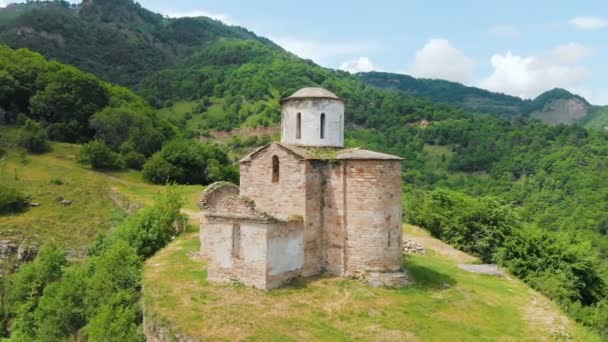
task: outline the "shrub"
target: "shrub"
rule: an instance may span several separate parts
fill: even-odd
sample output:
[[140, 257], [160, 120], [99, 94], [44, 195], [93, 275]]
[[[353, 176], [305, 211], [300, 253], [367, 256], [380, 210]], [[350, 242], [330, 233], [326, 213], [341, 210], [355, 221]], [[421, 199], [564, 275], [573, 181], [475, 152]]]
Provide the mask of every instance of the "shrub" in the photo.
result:
[[155, 154], [144, 164], [143, 169], [143, 178], [148, 181], [155, 184], [164, 184], [168, 183], [173, 180], [184, 178], [180, 173], [181, 171], [165, 160], [164, 160], [160, 154]]
[[143, 166], [146, 162], [146, 158], [143, 154], [135, 152], [128, 152], [123, 156], [125, 163], [126, 167], [136, 170], [142, 170]]
[[175, 182], [181, 184], [208, 184], [211, 182], [223, 180], [236, 181], [238, 177], [238, 173], [235, 167], [231, 165], [226, 153], [217, 146], [209, 144], [202, 144], [195, 141], [181, 139], [183, 140], [173, 140], [164, 145], [161, 151], [153, 156], [144, 166], [143, 177], [150, 182], [160, 184], [168, 182]]
[[496, 253], [496, 260], [502, 265], [508, 268], [511, 272], [551, 298], [563, 302], [569, 301], [574, 302], [579, 301], [585, 305], [589, 305], [598, 301], [605, 295], [608, 288], [595, 266], [599, 262], [589, 243], [581, 243], [566, 235], [553, 233], [534, 227], [527, 227], [523, 229], [518, 229]]
[[65, 142], [83, 142], [88, 140], [87, 136], [80, 133], [80, 132], [87, 131], [89, 127], [82, 127], [84, 125], [74, 120], [67, 121], [69, 122], [54, 123], [48, 126], [47, 131], [48, 136], [51, 140]]
[[117, 169], [124, 168], [124, 161], [121, 155], [112, 151], [103, 141], [95, 140], [86, 144], [85, 144], [80, 152], [79, 159], [81, 162], [88, 163], [95, 169]]
[[11, 213], [20, 212], [26, 209], [27, 205], [28, 205], [27, 200], [23, 194], [22, 194], [16, 189], [7, 185], [0, 183], [0, 214], [4, 214]]
[[431, 232], [431, 234], [449, 243], [462, 250], [478, 256], [485, 262], [492, 262], [494, 254], [499, 246], [503, 245], [505, 240], [511, 233], [513, 228], [519, 225], [512, 210], [506, 206], [502, 205], [494, 198], [487, 197], [480, 200], [455, 192], [444, 190], [435, 190], [425, 197], [423, 206], [419, 209], [420, 213], [416, 215], [409, 214], [411, 218], [415, 217], [417, 221]]
[[157, 199], [154, 207], [148, 207], [143, 209], [133, 216], [117, 229], [117, 235], [120, 239], [125, 241], [136, 250], [138, 255], [144, 258], [150, 257], [168, 243], [178, 232], [174, 223], [184, 219], [180, 211], [183, 202], [178, 193], [170, 189], [165, 195]]
[[35, 121], [27, 119], [19, 130], [18, 135], [18, 145], [28, 150], [28, 152], [35, 153], [40, 153], [44, 152], [48, 150], [47, 136], [45, 131], [39, 123]]
[[152, 255], [167, 244], [177, 233], [175, 222], [185, 221], [179, 210], [183, 203], [177, 192], [170, 188], [165, 195], [158, 198], [153, 206], [145, 209], [124, 223], [113, 233], [105, 239], [97, 239], [92, 255], [84, 262], [67, 263], [64, 252], [51, 245], [44, 245], [36, 260], [23, 266], [11, 279], [7, 297], [10, 304], [3, 312], [10, 334], [11, 341], [60, 341], [67, 340], [116, 341], [143, 341], [141, 302], [141, 271], [143, 259]]

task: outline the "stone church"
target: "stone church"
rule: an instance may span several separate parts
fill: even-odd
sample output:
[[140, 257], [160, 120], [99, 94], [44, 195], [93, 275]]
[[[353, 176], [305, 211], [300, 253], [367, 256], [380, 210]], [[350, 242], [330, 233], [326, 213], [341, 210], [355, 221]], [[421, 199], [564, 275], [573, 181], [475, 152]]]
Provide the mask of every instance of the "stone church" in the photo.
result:
[[344, 100], [322, 88], [305, 88], [282, 100], [281, 142], [267, 145], [256, 150], [240, 160], [240, 187], [229, 183], [215, 183], [204, 191], [199, 203], [201, 210], [201, 254], [208, 259], [208, 281], [213, 282], [238, 282], [261, 289], [275, 288], [295, 278], [324, 274], [365, 279], [374, 285], [399, 286], [408, 281], [402, 270], [401, 158], [359, 148], [344, 148]]

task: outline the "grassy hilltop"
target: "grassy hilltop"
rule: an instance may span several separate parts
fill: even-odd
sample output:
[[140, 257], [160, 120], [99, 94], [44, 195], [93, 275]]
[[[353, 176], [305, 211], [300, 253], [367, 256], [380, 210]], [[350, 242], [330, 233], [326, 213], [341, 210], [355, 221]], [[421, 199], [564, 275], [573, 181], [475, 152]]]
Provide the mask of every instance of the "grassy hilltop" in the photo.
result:
[[371, 288], [356, 281], [340, 278], [317, 277], [298, 281], [285, 287], [266, 292], [236, 285], [214, 285], [206, 282], [205, 262], [196, 256], [199, 246], [198, 234], [194, 231], [184, 234], [165, 249], [146, 262], [144, 269], [144, 301], [147, 323], [157, 329], [164, 328], [166, 336], [173, 332], [199, 340], [255, 340], [278, 341], [321, 340], [347, 341], [352, 340], [375, 341], [494, 341], [498, 340], [531, 341], [573, 340], [578, 341], [600, 341], [599, 336], [577, 325], [560, 312], [556, 305], [511, 276], [504, 278], [469, 273], [458, 268], [457, 263], [475, 262], [475, 258], [454, 249], [432, 238], [418, 228], [407, 226], [405, 238], [416, 240], [427, 248], [426, 255], [409, 255], [404, 260], [405, 269], [415, 281], [413, 285], [397, 290]]

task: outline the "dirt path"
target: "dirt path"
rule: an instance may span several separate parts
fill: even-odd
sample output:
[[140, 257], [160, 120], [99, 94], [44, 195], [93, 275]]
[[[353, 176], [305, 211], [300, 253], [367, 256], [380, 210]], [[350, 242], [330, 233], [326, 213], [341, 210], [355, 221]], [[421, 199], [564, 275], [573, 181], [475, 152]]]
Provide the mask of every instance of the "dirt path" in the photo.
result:
[[[545, 341], [571, 341], [572, 339], [570, 332], [573, 328], [575, 323], [563, 313], [557, 305], [541, 294], [531, 289], [528, 290], [529, 299], [526, 305], [520, 308], [522, 315], [532, 329], [547, 334]], [[431, 250], [440, 255], [452, 261], [456, 264], [475, 263], [478, 259], [470, 255], [460, 251], [445, 243], [430, 236], [428, 232], [418, 227], [407, 225], [404, 238], [408, 240], [412, 240], [426, 249]], [[522, 282], [511, 276], [507, 275], [504, 279], [510, 282]]]

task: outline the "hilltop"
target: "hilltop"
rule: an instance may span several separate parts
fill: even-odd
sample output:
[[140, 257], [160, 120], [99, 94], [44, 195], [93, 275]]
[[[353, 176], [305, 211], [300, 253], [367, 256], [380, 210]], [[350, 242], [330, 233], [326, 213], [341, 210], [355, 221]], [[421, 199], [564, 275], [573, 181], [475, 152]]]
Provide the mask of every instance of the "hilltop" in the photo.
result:
[[[587, 101], [558, 89], [529, 102], [528, 115], [506, 116], [484, 113], [428, 96], [367, 84], [358, 75], [327, 69], [289, 53], [265, 39], [208, 18], [170, 19], [150, 12], [126, 0], [108, 3], [94, 0], [75, 6], [60, 2], [32, 2], [0, 10], [0, 40], [17, 47], [25, 44], [42, 54], [0, 46], [0, 91], [0, 120], [31, 127], [52, 140], [50, 154], [31, 155], [16, 147], [0, 165], [11, 164], [1, 179], [10, 181], [15, 164], [19, 174], [42, 173], [46, 163], [55, 173], [63, 172], [83, 181], [90, 174], [134, 177], [135, 181], [127, 187], [147, 198], [149, 184], [142, 181], [144, 175], [162, 185], [166, 180], [208, 182], [214, 179], [239, 179], [231, 162], [251, 149], [271, 141], [281, 116], [279, 100], [304, 86], [321, 86], [346, 99], [346, 146], [359, 146], [404, 157], [403, 168], [404, 213], [408, 222], [421, 224], [445, 240], [491, 259], [498, 255], [498, 247], [515, 275], [556, 302], [575, 319], [607, 335], [608, 279], [608, 185], [605, 181], [608, 151], [608, 136], [605, 132], [564, 125], [549, 126], [535, 120], [533, 116], [551, 118], [553, 111], [571, 103], [574, 108], [588, 108]], [[95, 227], [71, 230], [71, 223], [86, 225], [86, 220], [72, 220], [69, 216], [55, 215], [41, 225], [40, 236], [51, 241], [54, 227], [66, 229], [60, 236], [80, 247], [96, 233], [112, 232], [113, 221], [106, 221]], [[53, 154], [63, 149], [56, 141], [85, 143], [84, 147], [69, 143], [70, 156], [81, 150], [103, 152], [97, 167], [116, 168], [105, 172], [92, 171], [93, 161], [72, 170], [54, 169]], [[510, 109], [518, 99], [447, 84], [448, 89], [477, 92], [472, 102], [486, 102], [486, 108]], [[47, 201], [65, 191], [51, 179], [43, 178], [25, 190]], [[607, 110], [595, 107], [581, 122], [600, 128], [606, 124]], [[497, 240], [478, 239], [480, 232], [494, 232], [498, 228], [512, 232], [509, 246], [499, 235]], [[26, 220], [36, 209], [8, 216], [8, 220]], [[494, 217], [506, 211], [512, 219], [499, 226]], [[103, 82], [97, 77], [129, 85], [130, 89]], [[220, 148], [194, 142], [221, 142]], [[96, 74], [85, 73], [73, 66], [62, 65], [61, 60]], [[21, 155], [36, 162], [20, 165]], [[69, 187], [80, 188], [80, 181], [67, 182]], [[200, 32], [198, 38], [189, 39], [188, 32]], [[103, 194], [98, 187], [86, 195]], [[25, 224], [17, 229], [36, 231]], [[459, 236], [470, 229], [476, 234]], [[55, 204], [47, 209], [63, 209]], [[135, 311], [132, 322], [139, 322]], [[69, 189], [76, 196], [79, 189]]]
[[599, 116], [604, 117], [605, 108], [598, 106], [593, 106], [583, 97], [571, 93], [563, 89], [553, 89], [545, 92], [534, 99], [528, 100], [505, 94], [492, 92], [475, 87], [466, 86], [456, 82], [434, 79], [419, 79], [406, 75], [382, 72], [368, 72], [356, 74], [364, 83], [384, 89], [398, 91], [414, 96], [428, 99], [438, 103], [446, 103], [468, 111], [492, 114], [507, 118], [522, 117], [528, 117], [550, 124], [578, 124], [585, 127], [598, 128], [599, 124], [588, 124], [588, 122]]
[[404, 236], [421, 244], [426, 250], [424, 254], [409, 254], [404, 257], [404, 266], [416, 283], [399, 290], [371, 288], [355, 280], [327, 277], [298, 280], [288, 286], [266, 292], [237, 285], [214, 285], [206, 281], [206, 262], [197, 257], [199, 236], [195, 231], [184, 234], [162, 251], [146, 262], [144, 273], [145, 332], [149, 339], [208, 340], [258, 339], [271, 340], [344, 340], [383, 341], [406, 340], [410, 341], [479, 340], [533, 340], [537, 341], [570, 340], [600, 341], [599, 337], [573, 323], [552, 303], [511, 276], [503, 278], [466, 272], [458, 268], [456, 264], [476, 262], [474, 258], [430, 237], [420, 229], [408, 225]]

